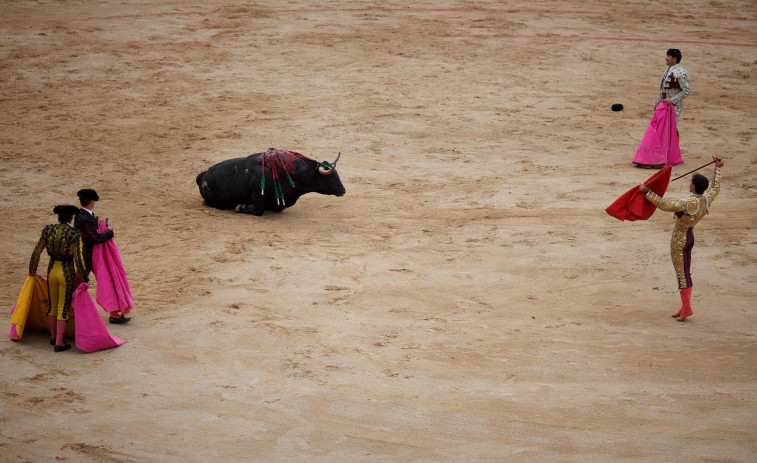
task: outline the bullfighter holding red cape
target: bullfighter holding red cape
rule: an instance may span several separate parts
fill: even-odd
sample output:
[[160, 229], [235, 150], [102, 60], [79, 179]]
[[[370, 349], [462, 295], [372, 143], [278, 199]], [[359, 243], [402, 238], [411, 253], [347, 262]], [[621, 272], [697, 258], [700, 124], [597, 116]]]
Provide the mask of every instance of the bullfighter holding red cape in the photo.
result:
[[671, 240], [670, 252], [677, 279], [682, 305], [679, 311], [672, 315], [677, 321], [683, 321], [693, 314], [690, 301], [693, 284], [690, 271], [691, 263], [691, 254], [694, 244], [693, 228], [710, 210], [710, 206], [720, 190], [720, 169], [724, 164], [720, 158], [713, 157], [713, 161], [699, 168], [677, 177], [673, 181], [714, 163], [715, 169], [712, 183], [705, 177], [698, 173], [693, 175], [689, 187], [692, 196], [682, 199], [668, 199], [663, 197], [669, 183], [671, 167], [667, 166], [656, 173], [642, 184], [632, 188], [605, 209], [607, 213], [621, 220], [647, 220], [657, 208], [673, 213], [676, 221]]

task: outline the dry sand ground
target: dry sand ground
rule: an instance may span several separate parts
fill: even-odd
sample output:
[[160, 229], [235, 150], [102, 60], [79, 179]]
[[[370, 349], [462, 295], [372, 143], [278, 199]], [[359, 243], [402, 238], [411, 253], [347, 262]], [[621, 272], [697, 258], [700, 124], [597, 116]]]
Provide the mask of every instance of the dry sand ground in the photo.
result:
[[[425, 2], [271, 1], [29, 1], [5, 1], [0, 8], [0, 172], [2, 227], [0, 297], [3, 327], [25, 277], [29, 255], [55, 204], [74, 201], [77, 189], [92, 186], [102, 195], [95, 212], [112, 220], [137, 303], [132, 324], [108, 327], [126, 343], [108, 352], [53, 354], [44, 334], [30, 333], [20, 342], [0, 340], [0, 460], [7, 462], [356, 462], [582, 461], [747, 462], [757, 461], [756, 222], [757, 176], [757, 8], [752, 1], [429, 1]], [[722, 193], [696, 230], [694, 316], [683, 324], [669, 318], [680, 304], [668, 255], [671, 215], [659, 212], [647, 222], [621, 223], [603, 213], [612, 199], [651, 174], [629, 164], [649, 120], [667, 48], [680, 47], [694, 84], [680, 126], [685, 165], [673, 169], [676, 176], [719, 155], [725, 158]], [[269, 147], [296, 150], [327, 161], [342, 151], [339, 171], [348, 192], [343, 198], [309, 195], [284, 213], [254, 217], [204, 207], [194, 182], [195, 175], [220, 160], [261, 151]], [[686, 181], [671, 183], [670, 196], [687, 195]], [[626, 105], [623, 112], [610, 112], [612, 102]]]

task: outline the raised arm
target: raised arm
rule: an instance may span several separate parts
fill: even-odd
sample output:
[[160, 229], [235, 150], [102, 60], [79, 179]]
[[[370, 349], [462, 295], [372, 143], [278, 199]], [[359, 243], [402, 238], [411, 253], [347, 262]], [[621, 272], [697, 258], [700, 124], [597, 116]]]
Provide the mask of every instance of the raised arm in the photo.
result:
[[[721, 175], [720, 166], [716, 163], [715, 169], [712, 182], [708, 188], [703, 195], [711, 202], [719, 193], [720, 189], [720, 185]], [[722, 167], [722, 160], [720, 163]]]

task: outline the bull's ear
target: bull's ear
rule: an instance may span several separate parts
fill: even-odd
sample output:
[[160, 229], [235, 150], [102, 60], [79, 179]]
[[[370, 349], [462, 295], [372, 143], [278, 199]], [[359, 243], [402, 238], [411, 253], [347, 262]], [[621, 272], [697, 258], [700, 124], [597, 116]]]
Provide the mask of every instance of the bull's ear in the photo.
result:
[[339, 159], [340, 159], [341, 153], [339, 152], [337, 157], [334, 161], [330, 163], [326, 162], [318, 163], [320, 164], [319, 169], [319, 173], [323, 175], [328, 175], [332, 173], [335, 169], [335, 167]]
[[325, 162], [321, 163], [318, 164], [320, 164], [318, 168], [319, 173], [322, 175], [329, 175], [334, 172], [335, 168], [335, 166], [333, 165], [329, 165], [329, 163]]

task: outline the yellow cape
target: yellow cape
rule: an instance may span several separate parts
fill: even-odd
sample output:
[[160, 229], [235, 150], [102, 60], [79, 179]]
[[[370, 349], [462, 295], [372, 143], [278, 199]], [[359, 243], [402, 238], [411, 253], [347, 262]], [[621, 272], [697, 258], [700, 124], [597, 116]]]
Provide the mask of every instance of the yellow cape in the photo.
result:
[[[46, 279], [39, 275], [28, 276], [19, 295], [10, 321], [12, 325], [11, 333], [11, 337], [17, 339], [21, 339], [25, 329], [36, 331], [49, 330], [49, 323], [46, 314], [48, 303], [48, 291]], [[66, 327], [65, 337], [74, 337], [75, 331], [73, 309]], [[13, 335], [13, 328], [15, 328], [15, 338]]]

